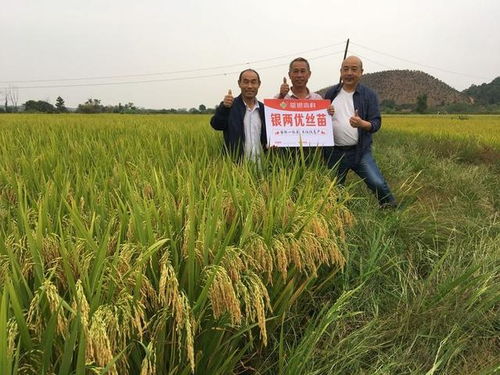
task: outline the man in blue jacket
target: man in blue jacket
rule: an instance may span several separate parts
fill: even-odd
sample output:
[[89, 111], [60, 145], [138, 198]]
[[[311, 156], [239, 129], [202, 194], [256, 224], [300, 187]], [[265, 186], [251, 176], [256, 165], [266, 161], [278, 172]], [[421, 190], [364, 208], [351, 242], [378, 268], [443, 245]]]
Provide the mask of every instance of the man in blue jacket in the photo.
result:
[[381, 128], [381, 117], [378, 104], [378, 99], [375, 92], [359, 83], [363, 72], [362, 62], [358, 57], [350, 56], [343, 61], [341, 68], [341, 84], [331, 87], [325, 95], [325, 99], [331, 100], [336, 112], [333, 116], [334, 147], [330, 147], [323, 149], [329, 168], [338, 167], [337, 174], [340, 183], [344, 184], [348, 170], [352, 170], [362, 178], [370, 189], [374, 192], [382, 208], [393, 207], [397, 205], [395, 200], [371, 153], [372, 135]]
[[215, 114], [211, 119], [210, 124], [214, 129], [223, 131], [225, 147], [235, 158], [239, 159], [243, 156], [247, 159], [255, 161], [259, 159], [267, 143], [267, 138], [265, 124], [264, 105], [257, 100], [256, 96], [261, 83], [259, 74], [254, 69], [248, 69], [241, 72], [238, 81], [241, 92], [242, 93], [234, 99], [230, 90], [216, 110]]

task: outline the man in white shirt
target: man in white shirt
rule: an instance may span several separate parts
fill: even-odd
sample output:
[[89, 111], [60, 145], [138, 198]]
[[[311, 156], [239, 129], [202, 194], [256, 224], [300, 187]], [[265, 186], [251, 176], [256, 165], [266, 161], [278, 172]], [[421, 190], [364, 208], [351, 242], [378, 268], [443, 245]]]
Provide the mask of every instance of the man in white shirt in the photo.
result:
[[256, 97], [261, 83], [259, 74], [254, 69], [246, 69], [239, 74], [238, 85], [242, 93], [234, 98], [230, 89], [221, 104], [217, 108], [215, 113], [210, 122], [214, 129], [223, 131], [225, 147], [235, 158], [240, 159], [242, 155], [247, 159], [258, 160], [267, 143], [264, 111], [264, 107], [263, 103], [259, 102]]
[[382, 208], [398, 206], [390, 190], [371, 153], [372, 135], [381, 128], [381, 118], [376, 94], [370, 89], [359, 83], [363, 72], [362, 62], [358, 57], [350, 56], [343, 61], [340, 72], [342, 83], [329, 89], [325, 95], [325, 99], [331, 100], [335, 111], [333, 118], [333, 125], [335, 146], [331, 148], [325, 148], [324, 152], [329, 168], [337, 167], [337, 174], [340, 184], [344, 183], [348, 171], [352, 170], [362, 178], [372, 192], [374, 192]]

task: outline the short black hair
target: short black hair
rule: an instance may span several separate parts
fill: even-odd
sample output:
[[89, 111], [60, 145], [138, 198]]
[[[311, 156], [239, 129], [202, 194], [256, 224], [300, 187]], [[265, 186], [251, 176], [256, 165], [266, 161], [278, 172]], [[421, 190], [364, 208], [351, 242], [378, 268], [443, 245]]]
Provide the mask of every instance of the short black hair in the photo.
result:
[[241, 82], [242, 77], [243, 73], [248, 72], [248, 71], [252, 72], [256, 74], [258, 79], [258, 82], [261, 83], [260, 77], [258, 73], [258, 72], [253, 69], [246, 69], [242, 71], [239, 76], [238, 81], [239, 82]]
[[305, 62], [307, 66], [308, 71], [310, 71], [310, 67], [309, 63], [305, 58], [301, 57], [296, 57], [298, 58], [293, 59], [290, 64], [289, 67], [289, 72], [291, 72], [293, 63], [298, 62]]

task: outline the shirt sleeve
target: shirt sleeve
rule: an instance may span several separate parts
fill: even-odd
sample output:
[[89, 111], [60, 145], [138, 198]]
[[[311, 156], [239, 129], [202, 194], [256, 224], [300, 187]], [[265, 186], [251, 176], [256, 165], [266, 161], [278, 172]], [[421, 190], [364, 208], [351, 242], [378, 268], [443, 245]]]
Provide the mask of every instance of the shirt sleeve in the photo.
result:
[[371, 129], [368, 131], [371, 133], [375, 133], [380, 129], [381, 125], [381, 117], [378, 103], [378, 99], [375, 93], [370, 90], [367, 94], [367, 111], [365, 116], [365, 120], [371, 122]]
[[216, 130], [226, 130], [228, 126], [228, 122], [230, 110], [230, 108], [225, 107], [222, 102], [221, 102], [219, 106], [217, 108], [214, 115], [212, 117], [210, 121], [211, 126]]

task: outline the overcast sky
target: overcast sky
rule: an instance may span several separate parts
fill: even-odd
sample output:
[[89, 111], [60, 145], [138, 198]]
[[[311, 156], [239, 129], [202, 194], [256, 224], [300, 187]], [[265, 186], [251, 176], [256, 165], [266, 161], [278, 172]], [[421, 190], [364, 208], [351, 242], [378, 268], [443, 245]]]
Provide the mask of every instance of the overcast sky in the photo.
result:
[[210, 108], [219, 103], [229, 88], [236, 94], [238, 72], [250, 66], [261, 73], [262, 83], [258, 97], [262, 99], [275, 95], [293, 57], [302, 56], [310, 60], [312, 73], [309, 89], [317, 90], [337, 82], [346, 39], [351, 38], [349, 53], [360, 56], [364, 62], [365, 73], [394, 69], [411, 69], [425, 71], [460, 91], [474, 84], [489, 82], [500, 74], [500, 0], [466, 0], [395, 0], [383, 1], [363, 0], [269, 1], [255, 0], [246, 2], [224, 0], [202, 1], [187, 0], [175, 1], [87, 0], [83, 1], [61, 0], [3, 0], [0, 9], [0, 92], [9, 86], [18, 88], [19, 104], [31, 99], [55, 102], [56, 96], [63, 96], [68, 107], [75, 107], [89, 98], [101, 99], [104, 105], [131, 102], [146, 108], [192, 108], [203, 104]]

